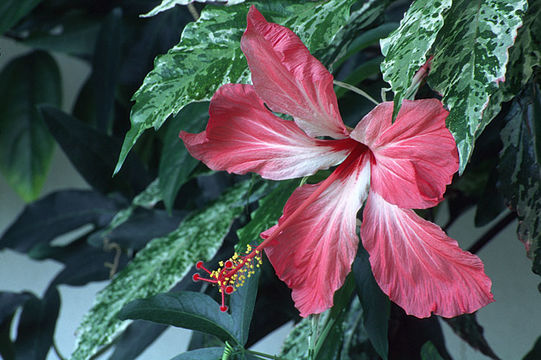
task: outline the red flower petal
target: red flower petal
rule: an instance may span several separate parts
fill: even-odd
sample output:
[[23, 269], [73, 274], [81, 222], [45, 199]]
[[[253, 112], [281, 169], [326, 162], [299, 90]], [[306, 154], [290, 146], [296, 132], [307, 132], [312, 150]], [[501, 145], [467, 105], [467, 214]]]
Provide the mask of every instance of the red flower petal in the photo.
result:
[[268, 23], [258, 10], [252, 5], [247, 17], [247, 28], [241, 40], [241, 48], [247, 59], [252, 75], [252, 81], [258, 94], [273, 111], [292, 115], [299, 126], [308, 134], [312, 136], [330, 136], [337, 139], [348, 137], [348, 132], [341, 119], [333, 86], [333, 77], [323, 65], [311, 55], [300, 39], [290, 30], [282, 26], [272, 23]]
[[[284, 228], [280, 234], [265, 248], [266, 253], [280, 279], [292, 289], [292, 297], [301, 316], [305, 317], [311, 314], [323, 312], [332, 306], [334, 292], [342, 286], [346, 276], [351, 271], [351, 265], [357, 251], [358, 237], [355, 231], [356, 225], [356, 215], [367, 195], [369, 183], [369, 166], [368, 157], [364, 155], [354, 159], [353, 163], [347, 160], [335, 172], [336, 180], [299, 214], [292, 224]], [[322, 183], [314, 185], [304, 185], [296, 190], [285, 205], [284, 214], [279, 221], [281, 225]], [[274, 226], [260, 235], [267, 239], [279, 226]]]
[[202, 161], [212, 170], [224, 170], [239, 174], [255, 172], [268, 179], [279, 180], [300, 177], [313, 174], [317, 171], [340, 163], [350, 151], [348, 147], [352, 140], [320, 140], [309, 137], [293, 122], [281, 119], [274, 115], [266, 108], [251, 85], [228, 84], [221, 87], [212, 98], [209, 111], [210, 118], [205, 132], [194, 134], [182, 132], [179, 134], [192, 156]]
[[404, 100], [396, 121], [391, 124], [393, 106], [392, 101], [380, 104], [364, 117], [351, 134], [351, 137], [368, 146], [374, 154], [375, 162], [372, 168], [372, 190], [378, 193], [388, 201], [402, 208], [425, 208], [434, 206], [441, 201], [447, 185], [451, 182], [453, 174], [458, 170], [458, 154], [453, 136], [445, 126], [445, 120], [448, 114], [440, 102], [434, 98], [414, 101]]
[[483, 262], [476, 256], [460, 249], [456, 241], [448, 236], [436, 225], [421, 218], [411, 210], [405, 210], [389, 203], [376, 193], [371, 191], [364, 210], [361, 234], [363, 245], [370, 255], [371, 266], [376, 280], [383, 291], [409, 314], [422, 318], [430, 316], [431, 312], [446, 317], [453, 317], [461, 314], [473, 312], [493, 301], [493, 297], [490, 291], [491, 281], [484, 272]]

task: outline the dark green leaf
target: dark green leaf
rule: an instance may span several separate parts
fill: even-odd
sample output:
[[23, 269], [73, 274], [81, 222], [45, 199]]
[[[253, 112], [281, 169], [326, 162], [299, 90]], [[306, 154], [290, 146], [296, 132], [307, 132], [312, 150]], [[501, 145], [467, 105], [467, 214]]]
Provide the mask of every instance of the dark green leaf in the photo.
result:
[[285, 204], [295, 189], [299, 184], [298, 180], [282, 181], [272, 192], [259, 201], [259, 206], [251, 215], [252, 220], [245, 226], [237, 231], [239, 241], [236, 247], [238, 252], [244, 252], [248, 244], [261, 243], [260, 233], [275, 225], [281, 215]]
[[[380, 63], [382, 59], [381, 57], [378, 57], [367, 61], [363, 63], [353, 70], [344, 80], [345, 83], [355, 86], [363, 81], [370, 76], [378, 74], [379, 70]], [[335, 87], [335, 91], [337, 98], [342, 97], [348, 90], [342, 87]]]
[[444, 359], [439, 353], [437, 349], [432, 342], [428, 341], [422, 346], [421, 351], [421, 360], [444, 360]]
[[357, 292], [363, 311], [363, 323], [369, 339], [373, 347], [383, 359], [388, 359], [388, 327], [390, 312], [390, 302], [387, 296], [382, 292], [374, 278], [371, 268], [368, 255], [362, 246], [359, 246], [356, 258], [352, 267], [355, 280], [357, 287]]
[[508, 204], [517, 214], [519, 219], [518, 234], [519, 239], [525, 244], [528, 254], [533, 260], [533, 271], [541, 275], [541, 223], [539, 215], [541, 211], [541, 155], [537, 151], [537, 145], [541, 140], [541, 95], [538, 85], [530, 84], [513, 102], [505, 120], [506, 124], [501, 133], [501, 137], [503, 144], [503, 149], [500, 155], [499, 173], [505, 175], [501, 177], [501, 190]]
[[[247, 83], [249, 78], [246, 61], [241, 51], [239, 42], [245, 27], [249, 5], [242, 4], [234, 7], [224, 7], [206, 6], [199, 21], [187, 25], [182, 35], [181, 42], [167, 53], [156, 59], [154, 69], [146, 77], [143, 84], [134, 96], [135, 103], [131, 113], [131, 128], [126, 135], [115, 171], [119, 171], [127, 154], [144, 131], [149, 128], [159, 129], [168, 117], [179, 112], [183, 107], [192, 102], [209, 100], [218, 87], [226, 83]], [[257, 7], [269, 20], [289, 27], [296, 32], [312, 52], [327, 47], [333, 39], [334, 35], [347, 21], [353, 0], [332, 0], [321, 3], [309, 2], [302, 4], [284, 0], [269, 2], [257, 2]]]
[[128, 220], [109, 232], [105, 236], [109, 241], [117, 244], [123, 248], [128, 248], [138, 250], [142, 248], [152, 239], [164, 236], [175, 230], [180, 222], [187, 212], [175, 212], [171, 215], [163, 210], [136, 208]]
[[[79, 328], [76, 349], [72, 355], [73, 360], [89, 358], [105, 345], [110, 344], [119, 333], [125, 329], [129, 322], [120, 322], [116, 316], [125, 304], [135, 299], [148, 297], [169, 290], [184, 277], [198, 260], [209, 261], [216, 253], [235, 218], [243, 212], [246, 194], [249, 190], [249, 183], [245, 182], [234, 187], [219, 198], [215, 203], [193, 214], [182, 222], [178, 229], [164, 237], [153, 239], [145, 248], [138, 252], [134, 260], [112, 280], [110, 284], [98, 294], [95, 305], [85, 316]], [[215, 305], [214, 310], [219, 311], [219, 307]]]
[[22, 43], [29, 46], [50, 51], [63, 52], [72, 55], [91, 57], [94, 49], [96, 40], [100, 27], [100, 23], [101, 19], [92, 14], [73, 11], [66, 11], [59, 14], [60, 9], [57, 7], [48, 11], [42, 11], [29, 21], [34, 20], [34, 27], [25, 28], [17, 32], [29, 35], [17, 39]]
[[17, 339], [15, 343], [16, 355], [16, 360], [38, 360], [45, 359], [53, 342], [53, 337], [57, 318], [59, 313], [60, 305], [60, 297], [57, 288], [49, 288], [43, 299], [32, 298], [25, 303], [21, 315], [17, 331]]
[[260, 271], [256, 269], [256, 272], [245, 281], [245, 284], [233, 293], [230, 298], [230, 303], [231, 315], [234, 320], [234, 332], [237, 334], [240, 345], [245, 345], [247, 341], [248, 337], [256, 299], [258, 290], [258, 286]]
[[[0, 72], [0, 83], [9, 85], [0, 87], [0, 169], [7, 181], [25, 201], [32, 201], [38, 197], [48, 171], [54, 148], [54, 140], [50, 135], [35, 105], [44, 103], [60, 106], [62, 96], [60, 82], [60, 73], [55, 61], [48, 53], [37, 51], [13, 60]], [[1, 12], [1, 19], [6, 17], [5, 13]]]
[[167, 329], [167, 326], [143, 321], [135, 321], [124, 331], [122, 335], [116, 343], [114, 352], [109, 358], [109, 360], [115, 360], [119, 359], [126, 360], [134, 360]]
[[484, 331], [477, 321], [476, 314], [465, 314], [454, 318], [444, 319], [457, 335], [475, 349], [481, 352], [492, 359], [499, 360], [499, 358], [490, 347], [484, 336]]
[[164, 143], [160, 160], [159, 171], [160, 187], [166, 207], [170, 212], [180, 187], [188, 180], [190, 175], [197, 165], [199, 161], [191, 156], [182, 142], [179, 138], [179, 132], [182, 130], [192, 133], [198, 133], [204, 129], [208, 120], [208, 103], [204, 102], [200, 103], [192, 103], [186, 107], [169, 121], [167, 131], [164, 138]]
[[108, 193], [114, 191], [119, 191], [131, 196], [135, 193], [141, 192], [150, 182], [149, 177], [142, 165], [135, 157], [131, 157], [124, 170], [112, 178], [115, 160], [114, 155], [120, 151], [120, 144], [117, 139], [108, 136], [92, 128], [67, 114], [50, 106], [42, 106], [40, 109], [51, 132], [74, 166], [89, 184], [103, 193]]
[[456, 141], [460, 157], [460, 174], [464, 171], [473, 150], [475, 140], [491, 119], [481, 117], [491, 96], [497, 89], [498, 83], [504, 79], [506, 66], [509, 59], [508, 49], [513, 45], [518, 29], [522, 24], [521, 18], [527, 6], [526, 0], [521, 0], [510, 2], [506, 0], [461, 0], [454, 1], [434, 44], [435, 51], [432, 69], [428, 79], [431, 87], [443, 95], [443, 102], [451, 112], [447, 118], [447, 124]]
[[114, 112], [115, 92], [118, 78], [121, 59], [122, 37], [122, 10], [119, 8], [114, 8], [105, 20], [100, 30], [96, 43], [96, 47], [93, 56], [91, 80], [93, 85], [97, 119], [96, 120], [97, 129], [106, 134], [111, 134], [112, 130]]
[[105, 226], [123, 204], [93, 191], [83, 190], [65, 190], [53, 193], [38, 201], [26, 206], [24, 210], [7, 230], [0, 239], [0, 248], [9, 248], [22, 252], [27, 252], [39, 244], [48, 244], [58, 236], [79, 228], [87, 224], [92, 224], [97, 227]]
[[220, 311], [218, 305], [214, 299], [203, 293], [186, 291], [178, 293], [167, 293], [159, 294], [149, 298], [132, 301], [123, 307], [118, 316], [121, 320], [132, 319], [141, 319], [203, 332], [211, 334], [224, 341], [230, 341], [241, 345], [241, 341], [236, 333], [233, 318], [227, 313]]
[[10, 28], [18, 22], [22, 18], [31, 11], [34, 7], [38, 5], [42, 0], [3, 0], [0, 4], [0, 14], [3, 14], [0, 18], [0, 35], [4, 34], [4, 32]]
[[210, 348], [206, 348], [189, 351], [174, 357], [170, 360], [221, 360], [224, 348], [220, 347], [214, 347]]

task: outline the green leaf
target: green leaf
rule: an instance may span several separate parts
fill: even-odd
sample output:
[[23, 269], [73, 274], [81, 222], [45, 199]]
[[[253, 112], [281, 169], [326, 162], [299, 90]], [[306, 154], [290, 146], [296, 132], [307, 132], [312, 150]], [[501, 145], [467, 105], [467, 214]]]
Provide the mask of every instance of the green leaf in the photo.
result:
[[247, 341], [248, 337], [256, 299], [257, 296], [260, 271], [256, 270], [255, 274], [251, 275], [245, 282], [245, 284], [234, 292], [230, 297], [230, 301], [231, 315], [234, 320], [233, 324], [235, 333], [237, 335], [240, 345], [245, 345]]
[[159, 13], [170, 9], [177, 5], [186, 5], [190, 4], [194, 2], [205, 3], [219, 3], [223, 4], [232, 5], [238, 4], [243, 2], [246, 0], [162, 0], [162, 3], [154, 8], [146, 14], [141, 15], [141, 17], [150, 17], [155, 15]]
[[46, 293], [43, 299], [39, 299], [34, 297], [27, 301], [23, 307], [17, 331], [17, 339], [15, 343], [16, 357], [17, 360], [37, 360], [46, 358], [48, 352], [53, 342], [53, 337], [57, 318], [59, 313], [60, 305], [60, 297], [57, 288], [50, 288]]
[[159, 184], [167, 210], [171, 211], [178, 192], [180, 188], [189, 178], [191, 173], [200, 162], [191, 156], [182, 142], [179, 138], [179, 132], [182, 130], [192, 133], [197, 133], [205, 129], [208, 119], [208, 102], [191, 103], [169, 121], [167, 130], [165, 135], [159, 167]]
[[51, 133], [80, 174], [92, 187], [103, 193], [118, 191], [130, 197], [139, 192], [144, 190], [151, 180], [143, 165], [134, 155], [127, 159], [126, 167], [117, 176], [112, 177], [113, 170], [115, 162], [114, 155], [118, 154], [121, 146], [119, 140], [94, 129], [88, 125], [53, 107], [45, 105], [40, 107], [41, 113]]
[[170, 360], [221, 360], [223, 352], [224, 352], [224, 348], [220, 347], [213, 347], [209, 348], [206, 348], [189, 351], [174, 357]]
[[381, 290], [374, 278], [370, 265], [368, 253], [360, 246], [355, 260], [353, 264], [352, 269], [357, 287], [357, 292], [363, 311], [363, 324], [371, 343], [374, 348], [383, 359], [388, 359], [388, 326], [390, 315], [390, 302], [387, 296]]
[[237, 252], [241, 253], [245, 251], [247, 245], [255, 243], [259, 244], [261, 242], [260, 233], [275, 225], [282, 214], [285, 204], [295, 189], [299, 184], [298, 180], [281, 181], [278, 186], [266, 196], [259, 201], [259, 206], [251, 215], [251, 221], [245, 226], [237, 231], [239, 241], [236, 247]]
[[0, 248], [9, 248], [21, 252], [27, 252], [40, 244], [48, 244], [59, 236], [88, 224], [91, 224], [98, 228], [106, 225], [118, 210], [122, 204], [97, 192], [86, 190], [65, 190], [53, 193], [27, 206], [14, 222], [0, 238]]
[[437, 349], [432, 342], [428, 341], [422, 346], [421, 351], [421, 360], [444, 360], [444, 359], [439, 353]]
[[35, 105], [46, 103], [60, 107], [61, 97], [60, 73], [55, 61], [50, 55], [42, 51], [36, 51], [13, 60], [0, 72], [0, 83], [10, 85], [0, 87], [0, 143], [0, 171], [6, 176], [7, 181], [24, 200], [28, 202], [36, 199], [39, 195], [48, 171], [54, 148], [54, 140], [50, 135]]
[[473, 150], [475, 140], [491, 119], [483, 119], [482, 115], [492, 94], [496, 91], [498, 82], [504, 79], [508, 58], [508, 49], [513, 45], [518, 29], [522, 24], [521, 18], [527, 6], [526, 0], [522, 0], [510, 2], [506, 0], [461, 0], [454, 2], [449, 12], [434, 44], [435, 51], [432, 70], [429, 76], [429, 82], [432, 88], [443, 94], [443, 102], [450, 112], [446, 122], [456, 141], [460, 157], [460, 174], [464, 171]]
[[[249, 4], [243, 4], [231, 7], [206, 6], [197, 22], [188, 24], [183, 31], [180, 43], [166, 54], [156, 58], [154, 68], [146, 77], [143, 84], [132, 98], [136, 101], [131, 112], [131, 128], [126, 135], [115, 172], [119, 171], [127, 154], [144, 131], [152, 127], [159, 129], [170, 115], [174, 115], [191, 102], [210, 100], [215, 91], [222, 85], [228, 83], [248, 83], [250, 78], [246, 61], [240, 49], [240, 39], [244, 31]], [[258, 9], [271, 21], [290, 27], [304, 42], [312, 52], [326, 48], [336, 34], [348, 20], [350, 7], [355, 0], [332, 0], [321, 3], [308, 2], [301, 4], [286, 0], [279, 0], [271, 2], [256, 2]]]
[[[372, 25], [374, 22], [381, 21], [385, 9], [389, 1], [373, 0], [368, 0], [363, 2], [358, 2], [352, 6], [350, 15], [342, 27], [337, 29], [336, 34], [333, 39], [329, 40], [327, 46], [315, 52], [314, 55], [321, 61], [328, 66], [331, 71], [338, 68], [343, 62], [351, 56], [378, 39], [375, 39], [383, 28], [376, 30], [374, 29], [362, 32], [364, 29]], [[348, 17], [347, 13], [340, 15]]]
[[[0, 3], [0, 14], [3, 14], [0, 18], [0, 35], [4, 34], [4, 32], [10, 28], [18, 22], [22, 18], [27, 14], [43, 0], [5, 0]], [[5, 84], [4, 82], [1, 83]]]
[[506, 124], [501, 133], [503, 148], [500, 154], [500, 163], [498, 169], [499, 173], [506, 175], [500, 177], [500, 188], [510, 208], [517, 212], [519, 223], [517, 232], [520, 240], [525, 244], [528, 255], [533, 259], [532, 270], [541, 276], [541, 226], [539, 215], [541, 211], [541, 154], [538, 147], [541, 142], [541, 96], [539, 87], [531, 83], [513, 102], [505, 119]]
[[416, 0], [409, 8], [401, 22], [399, 28], [388, 37], [380, 41], [381, 51], [385, 58], [381, 65], [383, 79], [389, 83], [394, 93], [394, 114], [397, 114], [408, 89], [412, 86], [414, 75], [427, 60], [428, 55], [437, 35], [444, 23], [444, 15], [451, 6], [452, 0]]
[[96, 111], [96, 121], [97, 129], [109, 135], [112, 133], [112, 129], [114, 116], [114, 108], [116, 87], [119, 75], [122, 45], [122, 12], [121, 8], [114, 8], [105, 20], [99, 32], [96, 42], [96, 46], [93, 54], [91, 80], [93, 86]]
[[481, 352], [488, 357], [495, 360], [499, 360], [499, 358], [490, 347], [484, 336], [484, 330], [477, 321], [476, 313], [471, 314], [466, 314], [452, 318], [444, 319], [456, 334], [465, 341], [473, 348]]
[[122, 320], [133, 319], [150, 321], [198, 331], [213, 335], [224, 341], [231, 341], [240, 345], [241, 341], [237, 338], [239, 334], [235, 332], [235, 328], [234, 321], [231, 315], [225, 312], [221, 312], [218, 305], [214, 299], [204, 293], [184, 291], [175, 293], [164, 293], [156, 295], [152, 297], [132, 301], [123, 307], [117, 316]]
[[483, 113], [483, 123], [489, 123], [500, 111], [502, 103], [509, 101], [520, 92], [533, 75], [533, 68], [541, 63], [541, 2], [537, 1], [530, 4], [527, 12], [523, 18], [523, 25], [519, 28], [516, 40], [514, 45], [509, 51], [509, 59], [505, 76], [505, 81], [500, 83], [497, 91], [490, 97], [488, 106]]
[[211, 259], [216, 253], [235, 218], [241, 213], [244, 207], [244, 200], [249, 188], [249, 183], [245, 181], [223, 195], [213, 204], [206, 208], [195, 213], [181, 223], [178, 229], [167, 236], [152, 240], [145, 248], [140, 251], [132, 262], [103, 290], [97, 296], [95, 305], [85, 316], [79, 328], [76, 349], [72, 355], [73, 360], [90, 358], [104, 346], [111, 343], [127, 326], [128, 322], [119, 321], [116, 316], [125, 304], [133, 300], [150, 296], [169, 290], [186, 275], [196, 261], [201, 260], [205, 261]]
[[167, 326], [143, 321], [135, 321], [126, 329], [118, 341], [115, 345], [115, 349], [109, 358], [109, 360], [114, 360], [118, 359], [127, 360], [134, 360], [142, 353], [167, 329]]

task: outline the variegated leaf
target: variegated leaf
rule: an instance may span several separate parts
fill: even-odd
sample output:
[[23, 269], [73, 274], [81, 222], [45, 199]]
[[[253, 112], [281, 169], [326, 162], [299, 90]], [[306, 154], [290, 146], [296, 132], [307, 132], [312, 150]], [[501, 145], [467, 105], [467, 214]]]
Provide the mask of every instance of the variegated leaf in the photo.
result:
[[[227, 83], [246, 83], [250, 81], [250, 76], [245, 59], [240, 49], [240, 39], [246, 25], [246, 17], [250, 4], [242, 4], [232, 7], [207, 6], [198, 21], [187, 26], [183, 32], [180, 43], [174, 47], [166, 54], [156, 58], [154, 68], [146, 77], [143, 84], [133, 97], [136, 102], [131, 111], [131, 128], [126, 135], [115, 172], [119, 171], [126, 156], [141, 134], [151, 127], [160, 128], [169, 115], [178, 113], [184, 106], [195, 101], [208, 101], [220, 86]], [[307, 2], [300, 4], [290, 0], [279, 0], [271, 2], [262, 1], [253, 3], [266, 16], [267, 20], [288, 26], [301, 38], [312, 52], [327, 47], [334, 36], [348, 20], [349, 10], [355, 0], [332, 0], [320, 3]]]
[[106, 288], [99, 293], [94, 306], [85, 316], [78, 330], [77, 345], [71, 359], [75, 360], [88, 359], [98, 352], [101, 348], [109, 344], [127, 327], [129, 323], [118, 320], [116, 316], [125, 304], [135, 299], [148, 297], [170, 289], [185, 276], [196, 261], [201, 260], [210, 260], [216, 253], [229, 229], [233, 219], [241, 213], [245, 204], [245, 197], [250, 187], [249, 182], [244, 182], [223, 195], [212, 205], [196, 213], [181, 223], [178, 229], [164, 237], [152, 240], [125, 269], [121, 271]]
[[158, 14], [159, 13], [170, 9], [177, 5], [187, 5], [194, 2], [205, 3], [219, 3], [229, 5], [233, 5], [241, 3], [246, 0], [163, 0], [161, 4], [157, 6], [147, 13], [140, 16], [145, 17], [150, 17]]
[[383, 75], [383, 79], [390, 84], [394, 94], [395, 113], [397, 113], [406, 92], [410, 87], [416, 71], [426, 62], [428, 53], [444, 23], [444, 15], [451, 6], [452, 0], [416, 0], [409, 8], [401, 22], [399, 28], [388, 37], [380, 41], [381, 50], [385, 58], [380, 67]]
[[518, 29], [522, 24], [522, 16], [527, 6], [526, 0], [509, 1], [505, 0], [456, 0], [446, 17], [444, 26], [440, 31], [434, 45], [435, 51], [432, 70], [429, 76], [429, 82], [432, 88], [443, 94], [443, 101], [450, 113], [447, 119], [447, 124], [456, 141], [460, 157], [460, 173], [464, 170], [473, 150], [475, 138], [488, 124], [489, 119], [483, 120], [483, 113], [491, 96], [497, 89], [498, 83], [505, 79], [506, 67], [509, 47], [513, 45]]

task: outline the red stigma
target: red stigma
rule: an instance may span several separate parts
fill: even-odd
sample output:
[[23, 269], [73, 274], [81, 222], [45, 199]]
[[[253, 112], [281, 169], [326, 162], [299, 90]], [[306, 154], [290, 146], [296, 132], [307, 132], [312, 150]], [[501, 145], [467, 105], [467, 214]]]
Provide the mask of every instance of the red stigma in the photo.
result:
[[203, 266], [203, 261], [198, 261], [196, 264], [196, 268], [199, 269], [201, 269]]
[[230, 285], [225, 288], [225, 293], [229, 295], [230, 294], [234, 291], [234, 290], [233, 286]]
[[192, 279], [194, 282], [198, 282], [200, 279], [200, 275], [199, 273], [195, 273], [194, 275], [193, 273]]
[[228, 307], [226, 305], [222, 305], [221, 307], [220, 305], [220, 309], [222, 312], [226, 312], [228, 309]]

